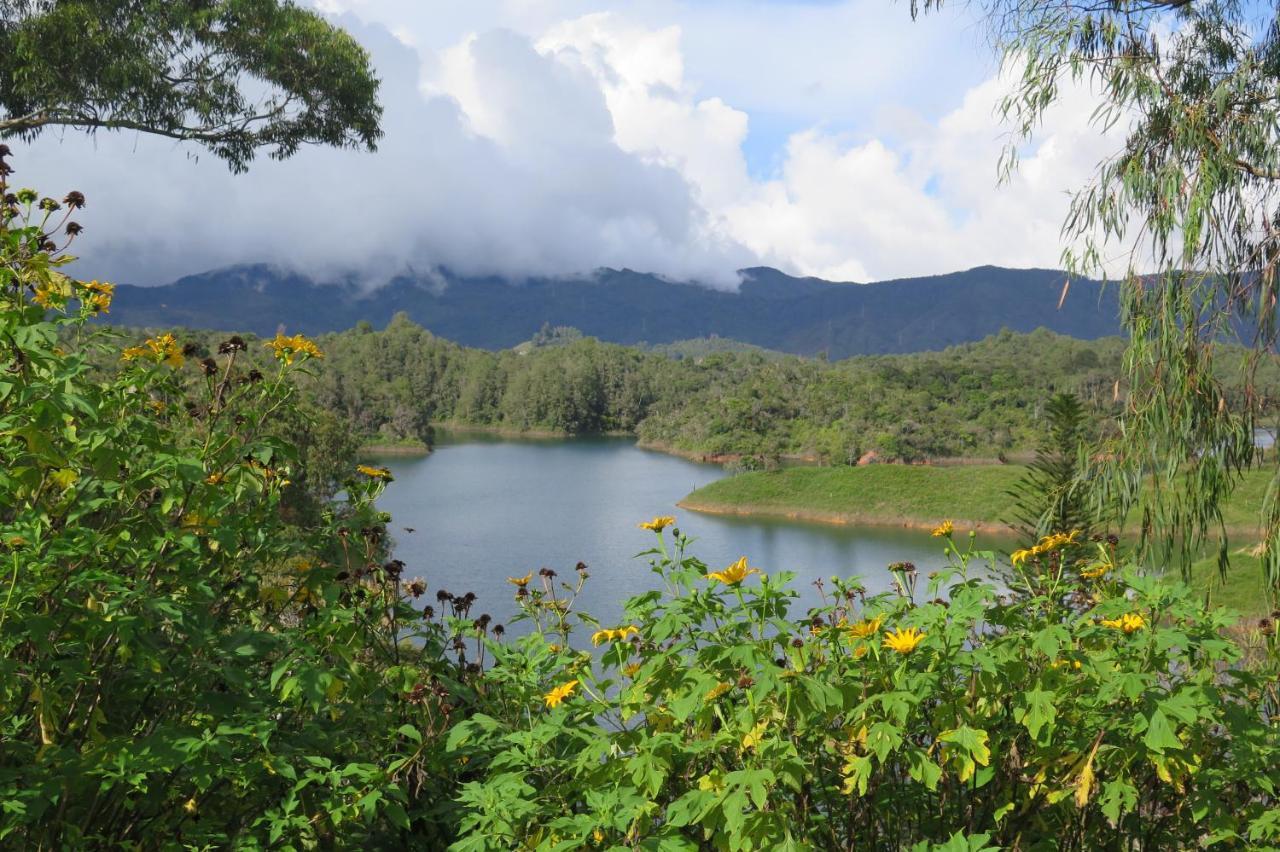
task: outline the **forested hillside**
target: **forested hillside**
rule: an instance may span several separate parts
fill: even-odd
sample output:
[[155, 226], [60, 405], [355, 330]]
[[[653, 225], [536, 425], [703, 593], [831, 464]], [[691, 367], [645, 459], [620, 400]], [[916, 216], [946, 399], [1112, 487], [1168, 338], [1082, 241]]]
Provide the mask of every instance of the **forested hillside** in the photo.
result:
[[[611, 432], [633, 433], [644, 443], [696, 455], [746, 457], [747, 464], [769, 464], [784, 456], [804, 456], [826, 463], [853, 463], [869, 451], [886, 461], [962, 456], [990, 457], [1030, 449], [1038, 437], [1042, 401], [1056, 390], [1074, 391], [1086, 404], [1098, 429], [1106, 428], [1126, 396], [1121, 374], [1122, 341], [1112, 338], [1087, 343], [1041, 330], [1028, 334], [1003, 332], [978, 342], [930, 354], [857, 357], [834, 362], [756, 351], [717, 351], [680, 357], [611, 344], [556, 329], [517, 349], [497, 353], [464, 347], [433, 335], [401, 314], [380, 332], [367, 324], [320, 340], [326, 355], [307, 386], [317, 405], [350, 423], [363, 440], [381, 443], [430, 442], [432, 423], [583, 434]], [[1229, 382], [1232, 358], [1224, 357], [1218, 363]], [[675, 351], [702, 352], [696, 341]]]
[[625, 344], [661, 344], [713, 335], [790, 353], [840, 358], [852, 355], [940, 350], [951, 345], [979, 340], [1006, 327], [1026, 333], [1041, 327], [1089, 340], [1119, 333], [1115, 292], [1091, 281], [1076, 280], [1060, 306], [1066, 274], [1055, 270], [984, 267], [945, 275], [859, 285], [788, 276], [772, 268], [743, 269], [737, 292], [625, 270], [602, 270], [593, 275], [511, 281], [497, 278], [462, 278], [443, 271], [427, 275], [399, 275], [373, 288], [350, 280], [320, 281], [262, 264], [218, 270], [185, 278], [165, 287], [119, 287], [111, 321], [137, 327], [185, 326], [272, 335], [279, 329], [310, 334], [346, 330], [363, 320], [382, 328], [400, 311], [434, 333], [469, 346], [495, 350], [512, 347], [533, 337], [543, 325], [573, 327], [602, 340]]

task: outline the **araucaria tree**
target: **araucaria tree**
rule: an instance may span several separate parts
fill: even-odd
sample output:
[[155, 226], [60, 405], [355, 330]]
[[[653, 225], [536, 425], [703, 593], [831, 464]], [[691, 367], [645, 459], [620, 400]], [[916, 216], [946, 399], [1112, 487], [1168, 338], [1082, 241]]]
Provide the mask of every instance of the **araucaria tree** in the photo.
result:
[[1047, 400], [1044, 407], [1046, 431], [1024, 476], [1010, 493], [1015, 499], [1015, 517], [1011, 519], [1029, 546], [1053, 532], [1078, 530], [1087, 537], [1093, 526], [1093, 513], [1084, 490], [1079, 484], [1082, 456], [1088, 445], [1088, 414], [1078, 398], [1071, 393], [1056, 393]]
[[[1248, 4], [1230, 0], [989, 0], [986, 9], [994, 40], [1017, 81], [1002, 106], [1015, 131], [1006, 166], [1014, 165], [1016, 145], [1032, 137], [1041, 118], [1067, 86], [1088, 86], [1098, 100], [1092, 119], [1099, 127], [1123, 131], [1125, 141], [1076, 195], [1064, 226], [1066, 266], [1075, 273], [1112, 274], [1121, 286], [1124, 324], [1130, 339], [1126, 362], [1130, 383], [1124, 424], [1106, 453], [1100, 498], [1137, 513], [1146, 543], [1162, 555], [1194, 553], [1207, 536], [1216, 536], [1224, 563], [1227, 550], [1219, 504], [1255, 457], [1253, 430], [1259, 394], [1251, 378], [1259, 362], [1274, 353], [1280, 237], [1280, 26], [1276, 3]], [[1217, 341], [1241, 337], [1252, 353], [1239, 367], [1247, 379], [1243, 396], [1233, 400], [1221, 390], [1220, 371], [1238, 365], [1214, 365]], [[1271, 499], [1265, 517], [1266, 569], [1272, 584], [1280, 586], [1280, 515]], [[942, 5], [940, 0], [912, 0], [913, 14]]]
[[275, 158], [286, 158], [306, 143], [373, 148], [381, 133], [377, 82], [364, 49], [347, 33], [288, 0], [0, 0], [0, 136], [34, 137], [49, 127], [68, 126], [87, 131], [128, 129], [201, 144], [235, 171], [243, 171], [261, 148]]

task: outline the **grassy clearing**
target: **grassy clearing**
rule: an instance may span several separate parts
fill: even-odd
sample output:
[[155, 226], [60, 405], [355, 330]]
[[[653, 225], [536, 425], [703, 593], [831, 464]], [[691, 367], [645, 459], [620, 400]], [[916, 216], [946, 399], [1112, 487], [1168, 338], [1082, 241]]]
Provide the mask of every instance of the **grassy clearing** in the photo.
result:
[[[941, 467], [923, 466], [878, 465], [865, 467], [789, 468], [777, 471], [747, 473], [719, 480], [693, 492], [680, 503], [683, 508], [714, 513], [773, 516], [834, 523], [889, 525], [929, 528], [950, 517], [960, 529], [979, 528], [997, 532], [1005, 529], [1014, 503], [1006, 494], [1023, 473], [1022, 466], [1006, 465]], [[1225, 578], [1219, 575], [1215, 557], [1206, 557], [1192, 565], [1192, 584], [1206, 592], [1213, 601], [1249, 615], [1257, 615], [1269, 609], [1259, 559], [1248, 552], [1257, 541], [1258, 518], [1271, 472], [1266, 470], [1251, 472], [1222, 510], [1232, 536], [1231, 565]]]
[[680, 505], [698, 511], [789, 516], [839, 523], [858, 523], [915, 526], [930, 526], [948, 518], [963, 526], [1002, 527], [1013, 503], [1005, 493], [1022, 475], [1023, 467], [1013, 465], [929, 466], [876, 465], [863, 467], [799, 467], [743, 474], [719, 480], [693, 492]]
[[1224, 606], [1248, 616], [1262, 615], [1271, 608], [1267, 594], [1260, 559], [1247, 552], [1250, 548], [1232, 548], [1230, 565], [1225, 577], [1219, 574], [1216, 558], [1208, 557], [1198, 561], [1192, 566], [1191, 585], [1205, 593], [1212, 603]]

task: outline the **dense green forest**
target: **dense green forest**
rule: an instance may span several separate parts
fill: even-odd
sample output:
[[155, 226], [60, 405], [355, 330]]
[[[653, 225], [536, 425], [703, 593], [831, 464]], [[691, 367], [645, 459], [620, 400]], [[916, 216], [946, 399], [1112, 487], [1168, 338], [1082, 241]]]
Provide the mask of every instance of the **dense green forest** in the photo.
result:
[[[570, 433], [624, 432], [634, 434], [645, 444], [704, 456], [741, 456], [766, 465], [783, 456], [807, 457], [824, 463], [851, 464], [870, 451], [887, 461], [963, 456], [991, 457], [1030, 450], [1038, 437], [1043, 401], [1056, 391], [1072, 391], [1085, 403], [1097, 430], [1106, 429], [1125, 399], [1121, 340], [1080, 341], [1041, 330], [1028, 334], [1004, 332], [979, 342], [934, 353], [856, 357], [836, 362], [783, 355], [723, 341], [695, 341], [654, 352], [600, 342], [563, 329], [546, 331], [519, 348], [497, 353], [462, 347], [434, 336], [401, 315], [382, 331], [366, 325], [321, 339], [327, 354], [310, 388], [318, 405], [350, 422], [365, 440], [392, 443], [412, 439], [430, 442], [432, 423]], [[1231, 356], [1219, 361], [1230, 387]]]
[[[515, 349], [498, 352], [463, 347], [434, 335], [400, 314], [382, 331], [367, 323], [319, 339], [326, 354], [303, 384], [309, 403], [347, 425], [364, 443], [430, 445], [435, 426], [480, 427], [522, 432], [634, 434], [644, 445], [751, 466], [770, 466], [786, 456], [830, 464], [853, 464], [869, 452], [882, 461], [915, 461], [953, 457], [995, 458], [1029, 453], [1041, 433], [1044, 401], [1057, 391], [1073, 392], [1085, 405], [1095, 434], [1108, 430], [1127, 397], [1121, 362], [1125, 343], [1116, 337], [1084, 342], [1041, 329], [1026, 335], [1004, 331], [987, 339], [938, 352], [849, 358], [837, 362], [787, 355], [721, 339], [694, 340], [650, 350], [600, 342], [570, 329], [547, 329]], [[1226, 348], [1217, 365], [1231, 393], [1235, 351]], [[183, 332], [207, 354], [215, 337], [210, 332]], [[1265, 364], [1263, 386], [1280, 388], [1280, 368]]]

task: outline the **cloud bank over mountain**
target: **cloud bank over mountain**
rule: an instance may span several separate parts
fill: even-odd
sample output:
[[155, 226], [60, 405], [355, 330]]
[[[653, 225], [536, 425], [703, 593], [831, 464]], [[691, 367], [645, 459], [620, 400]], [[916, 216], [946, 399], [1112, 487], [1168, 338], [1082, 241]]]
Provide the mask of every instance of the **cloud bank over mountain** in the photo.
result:
[[[398, 271], [446, 267], [460, 273], [517, 276], [585, 273], [599, 267], [625, 267], [731, 288], [738, 268], [768, 264], [794, 274], [863, 282], [985, 265], [1051, 266], [1057, 263], [1068, 190], [1082, 184], [1113, 144], [1088, 126], [1089, 105], [1081, 93], [1068, 93], [1007, 185], [997, 186], [995, 166], [1004, 138], [993, 111], [1003, 89], [996, 76], [910, 104], [900, 98], [884, 53], [896, 43], [902, 59], [928, 66], [900, 71], [905, 82], [932, 73], [947, 88], [946, 63], [956, 59], [931, 48], [974, 38], [953, 20], [911, 25], [903, 9], [891, 6], [895, 24], [869, 2], [734, 4], [747, 12], [732, 17], [717, 4], [654, 3], [643, 15], [600, 8], [609, 4], [476, 1], [425, 15], [417, 4], [384, 0], [327, 0], [320, 5], [369, 47], [382, 79], [386, 135], [376, 154], [308, 148], [285, 163], [260, 160], [247, 175], [231, 176], [215, 159], [164, 140], [120, 134], [46, 136], [17, 152], [18, 180], [52, 194], [78, 187], [90, 197], [80, 249], [84, 274], [148, 284], [231, 263], [266, 261], [322, 276], [348, 273], [376, 285]], [[785, 62], [767, 38], [770, 20], [778, 26], [808, 26], [822, 65], [800, 56], [768, 81], [756, 64]], [[860, 20], [873, 26], [848, 32], [849, 50], [865, 49], [865, 81], [846, 79], [863, 71], [839, 60], [832, 30]], [[784, 127], [763, 169], [758, 125]], [[712, 37], [718, 19], [736, 45], [731, 57]], [[702, 74], [689, 74], [691, 43]], [[798, 104], [788, 115], [787, 80]], [[827, 79], [809, 78], [834, 64]]]

